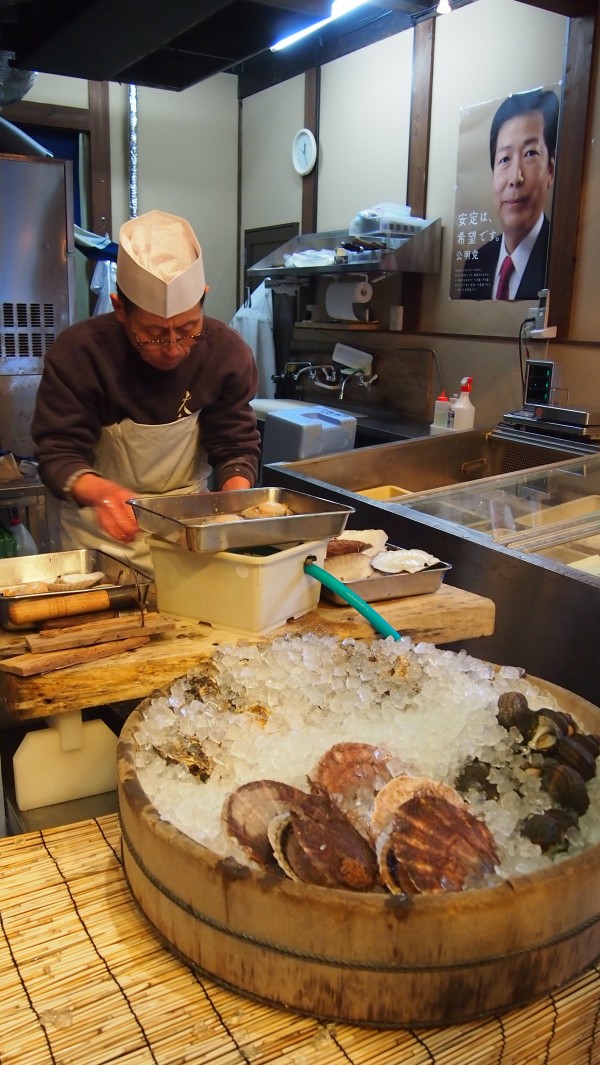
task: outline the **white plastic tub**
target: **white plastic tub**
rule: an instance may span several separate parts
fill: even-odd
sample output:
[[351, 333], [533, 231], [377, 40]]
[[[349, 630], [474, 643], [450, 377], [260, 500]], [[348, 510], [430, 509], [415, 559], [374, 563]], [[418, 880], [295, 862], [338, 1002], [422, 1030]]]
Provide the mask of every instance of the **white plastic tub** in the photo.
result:
[[211, 553], [195, 553], [150, 536], [148, 540], [154, 565], [158, 610], [175, 616], [199, 620], [216, 627], [237, 632], [262, 635], [278, 627], [290, 618], [296, 618], [316, 608], [320, 599], [321, 583], [304, 572], [304, 562], [309, 556], [319, 565], [323, 564], [329, 539], [296, 544]]

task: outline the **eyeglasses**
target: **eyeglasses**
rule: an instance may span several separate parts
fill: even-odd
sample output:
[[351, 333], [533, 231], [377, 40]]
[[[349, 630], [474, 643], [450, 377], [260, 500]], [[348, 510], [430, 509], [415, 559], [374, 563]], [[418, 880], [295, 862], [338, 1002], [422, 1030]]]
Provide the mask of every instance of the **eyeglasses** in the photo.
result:
[[197, 341], [207, 334], [203, 332], [198, 334], [193, 334], [160, 339], [149, 339], [141, 340], [131, 326], [131, 331], [137, 343], [140, 348], [149, 347], [169, 345], [175, 344], [182, 345], [188, 342]]

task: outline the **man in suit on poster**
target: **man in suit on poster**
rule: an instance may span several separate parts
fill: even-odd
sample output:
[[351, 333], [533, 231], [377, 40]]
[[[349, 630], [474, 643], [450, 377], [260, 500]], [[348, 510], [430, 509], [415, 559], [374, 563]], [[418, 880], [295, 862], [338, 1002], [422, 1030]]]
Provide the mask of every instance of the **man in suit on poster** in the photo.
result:
[[493, 179], [492, 187], [494, 207], [503, 231], [484, 245], [465, 262], [461, 283], [461, 299], [536, 300], [539, 292], [545, 285], [549, 232], [549, 222], [544, 213], [546, 197], [554, 177], [559, 107], [558, 97], [552, 90], [535, 90], [509, 96], [497, 110], [490, 129], [490, 157]]

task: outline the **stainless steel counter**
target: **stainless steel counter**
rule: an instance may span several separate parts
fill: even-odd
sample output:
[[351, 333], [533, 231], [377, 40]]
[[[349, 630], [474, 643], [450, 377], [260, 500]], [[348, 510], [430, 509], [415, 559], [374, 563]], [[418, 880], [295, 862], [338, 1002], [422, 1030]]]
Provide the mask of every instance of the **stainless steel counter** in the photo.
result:
[[556, 464], [573, 457], [563, 440], [536, 445], [531, 439], [493, 441], [490, 431], [472, 431], [467, 433], [374, 446], [339, 455], [266, 466], [262, 473], [265, 486], [285, 487], [352, 505], [356, 509], [348, 523], [350, 528], [384, 528], [392, 544], [425, 549], [453, 566], [446, 581], [492, 599], [496, 607], [496, 627], [493, 636], [460, 643], [472, 654], [500, 664], [521, 666], [533, 675], [550, 680], [596, 703], [600, 703], [600, 680], [597, 667], [597, 656], [600, 643], [600, 591], [599, 578], [567, 567], [555, 559], [534, 555], [494, 541], [476, 530], [411, 509], [402, 499], [379, 501], [364, 497], [359, 491], [376, 485], [393, 484], [416, 494], [456, 485], [487, 483], [507, 472]]

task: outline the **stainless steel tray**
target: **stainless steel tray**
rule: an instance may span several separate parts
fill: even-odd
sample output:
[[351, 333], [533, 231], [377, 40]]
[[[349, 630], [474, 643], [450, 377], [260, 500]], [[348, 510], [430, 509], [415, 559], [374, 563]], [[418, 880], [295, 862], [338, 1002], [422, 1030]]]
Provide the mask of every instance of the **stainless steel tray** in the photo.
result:
[[80, 596], [94, 590], [117, 588], [130, 591], [135, 594], [142, 606], [145, 602], [152, 580], [144, 574], [132, 569], [125, 563], [101, 551], [84, 549], [65, 551], [4, 559], [0, 559], [0, 589], [33, 581], [52, 581], [62, 575], [70, 573], [89, 573], [100, 571], [105, 574], [106, 580], [85, 590], [65, 590], [5, 597], [0, 594], [0, 625], [11, 630], [29, 626], [16, 626], [9, 619], [8, 612], [11, 605], [24, 601], [29, 602], [61, 596]]
[[[260, 488], [237, 491], [166, 496], [147, 495], [129, 500], [141, 529], [161, 539], [195, 552], [216, 552], [231, 549], [318, 540], [339, 535], [345, 528], [349, 515], [354, 513], [354, 508], [305, 494], [277, 488]], [[285, 503], [293, 512], [292, 516], [252, 519], [235, 522], [203, 524], [205, 519], [221, 514], [239, 514], [242, 510], [265, 501]]]
[[[438, 590], [447, 572], [452, 568], [450, 564], [441, 562], [416, 573], [376, 574], [368, 578], [355, 581], [343, 582], [346, 587], [362, 597], [367, 602], [374, 602], [435, 592]], [[323, 586], [321, 595], [337, 605], [347, 606], [348, 602], [332, 590]]]

